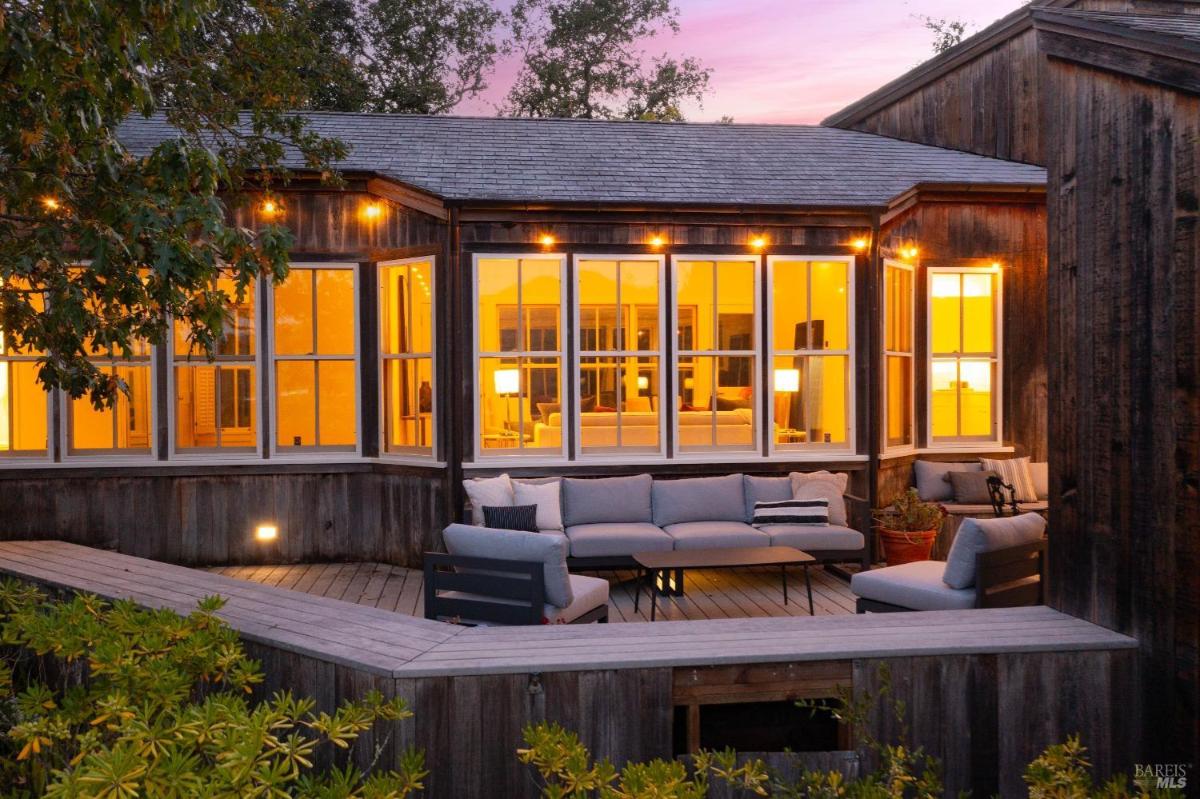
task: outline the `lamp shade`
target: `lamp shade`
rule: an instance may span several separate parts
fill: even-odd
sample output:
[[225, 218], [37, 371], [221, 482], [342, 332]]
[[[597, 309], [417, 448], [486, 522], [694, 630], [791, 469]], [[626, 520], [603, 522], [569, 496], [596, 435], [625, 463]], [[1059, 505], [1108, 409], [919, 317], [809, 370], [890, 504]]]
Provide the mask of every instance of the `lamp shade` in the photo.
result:
[[496, 394], [515, 394], [519, 393], [520, 385], [520, 374], [518, 369], [497, 369], [493, 375], [494, 387]]
[[642, 375], [637, 377], [637, 390], [642, 391], [649, 389], [649, 376]]
[[694, 380], [691, 376], [683, 379], [683, 385], [686, 390], [692, 390], [694, 387]]
[[800, 374], [798, 369], [790, 368], [774, 369], [775, 392], [791, 393], [798, 392], [800, 387]]

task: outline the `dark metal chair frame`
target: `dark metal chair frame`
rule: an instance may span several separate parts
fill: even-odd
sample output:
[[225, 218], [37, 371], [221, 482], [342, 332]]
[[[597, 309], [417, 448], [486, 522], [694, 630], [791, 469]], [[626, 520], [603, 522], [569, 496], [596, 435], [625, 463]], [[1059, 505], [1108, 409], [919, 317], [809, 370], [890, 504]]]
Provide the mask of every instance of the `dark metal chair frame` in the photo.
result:
[[1010, 484], [1005, 483], [1000, 477], [993, 475], [986, 478], [990, 501], [996, 517], [1017, 516], [1019, 511], [1015, 488]]
[[[976, 555], [975, 608], [1000, 608], [1036, 605], [1044, 603], [1045, 551], [1047, 541], [1043, 540]], [[916, 609], [859, 597], [856, 603], [856, 612], [912, 612]]]
[[[425, 618], [460, 623], [485, 622], [504, 625], [535, 625], [544, 623], [545, 588], [544, 583], [544, 564], [540, 562], [471, 557], [428, 552], [424, 556], [424, 596]], [[608, 621], [608, 603], [573, 620], [571, 624]], [[474, 595], [471, 597], [446, 597], [440, 593], [454, 591]]]

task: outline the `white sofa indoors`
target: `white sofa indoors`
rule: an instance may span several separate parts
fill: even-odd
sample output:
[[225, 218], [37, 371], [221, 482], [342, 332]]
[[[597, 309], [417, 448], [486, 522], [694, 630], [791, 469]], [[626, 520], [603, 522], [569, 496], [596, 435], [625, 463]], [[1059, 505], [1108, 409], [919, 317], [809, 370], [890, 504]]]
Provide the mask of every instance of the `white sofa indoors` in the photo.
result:
[[[956, 502], [953, 487], [946, 475], [952, 471], [982, 471], [982, 464], [978, 460], [966, 462], [947, 462], [916, 460], [913, 464], [913, 482], [921, 500], [940, 503], [947, 512], [933, 554], [935, 558], [944, 559], [952, 546], [958, 529], [966, 518], [986, 518], [994, 516], [992, 504], [965, 504]], [[1037, 499], [1033, 502], [1018, 502], [1018, 511], [1045, 514], [1048, 509], [1048, 462], [1030, 462], [1029, 467]]]
[[[723, 411], [683, 411], [679, 413], [679, 443], [683, 446], [712, 446], [714, 415], [716, 423], [717, 446], [728, 446], [753, 443], [753, 412], [747, 408]], [[620, 414], [621, 434], [621, 446], [658, 448], [659, 442], [659, 419], [657, 411], [627, 411]], [[615, 411], [586, 412], [580, 415], [581, 445], [585, 447], [617, 447], [617, 415]], [[551, 413], [545, 423], [539, 421], [534, 427], [534, 446], [541, 448], [560, 448], [562, 443], [562, 413]]]
[[[463, 482], [471, 501], [472, 523], [482, 525], [482, 505], [538, 505], [538, 525], [544, 535], [561, 537], [567, 548], [570, 566], [579, 570], [632, 566], [631, 556], [638, 552], [781, 545], [797, 547], [824, 562], [866, 561], [865, 536], [851, 525], [866, 527], [866, 501], [845, 494], [847, 475], [818, 472], [765, 477], [738, 474], [680, 479], [654, 479], [648, 474], [618, 477], [510, 479], [507, 475]], [[793, 499], [798, 488], [831, 497], [829, 526], [751, 526], [755, 502]], [[850, 505], [853, 521], [846, 514]]]
[[[927, 560], [855, 573], [851, 579], [851, 589], [858, 597], [858, 613], [906, 610], [944, 610], [1036, 604], [1041, 601], [1042, 553], [1046, 522], [1038, 513], [1029, 512], [1018, 516], [980, 519], [969, 517], [963, 521], [946, 561]], [[986, 571], [988, 566], [995, 566], [995, 577]]]

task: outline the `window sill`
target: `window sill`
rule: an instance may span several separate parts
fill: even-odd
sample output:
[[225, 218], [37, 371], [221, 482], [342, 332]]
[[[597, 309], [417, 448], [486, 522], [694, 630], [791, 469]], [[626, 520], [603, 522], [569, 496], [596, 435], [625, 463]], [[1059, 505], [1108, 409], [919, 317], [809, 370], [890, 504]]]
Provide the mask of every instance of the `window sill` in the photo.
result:
[[974, 443], [954, 446], [945, 445], [937, 447], [928, 447], [912, 450], [909, 454], [949, 454], [998, 453], [1015, 453], [1015, 447], [996, 444], [989, 445], [985, 443], [973, 442]]
[[574, 460], [519, 458], [487, 460], [463, 463], [463, 471], [514, 468], [560, 468], [567, 467], [576, 468], [626, 466], [632, 467], [667, 466], [686, 464], [748, 464], [761, 463], [768, 464], [816, 462], [821, 463], [866, 463], [870, 456], [843, 452], [776, 453], [770, 456], [764, 456], [752, 453], [730, 453], [724, 456], [720, 452], [681, 454], [673, 458], [658, 456], [646, 458], [603, 458], [593, 457]]

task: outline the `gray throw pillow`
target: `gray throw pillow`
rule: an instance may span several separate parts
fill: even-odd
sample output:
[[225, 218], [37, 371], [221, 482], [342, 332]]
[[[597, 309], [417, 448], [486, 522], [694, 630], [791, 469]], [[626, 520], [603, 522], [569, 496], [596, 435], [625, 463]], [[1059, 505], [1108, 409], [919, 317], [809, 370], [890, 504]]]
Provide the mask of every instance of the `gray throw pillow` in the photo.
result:
[[987, 482], [988, 477], [996, 476], [994, 472], [988, 471], [951, 471], [946, 474], [950, 481], [953, 489], [955, 503], [967, 505], [990, 504], [991, 500]]
[[745, 521], [745, 503], [742, 474], [734, 474], [725, 476], [671, 480], [656, 480], [653, 484], [653, 519], [655, 524], [661, 527], [674, 524], [698, 521]]
[[652, 522], [651, 496], [653, 480], [648, 473], [626, 477], [592, 478], [587, 479], [564, 478], [562, 482], [563, 520], [565, 526], [614, 522]]
[[495, 529], [452, 523], [442, 533], [447, 550], [451, 555], [531, 562], [542, 562], [544, 566], [544, 589], [547, 603], [562, 608], [568, 607], [574, 599], [566, 563], [568, 541], [565, 537], [538, 533]]
[[982, 465], [977, 461], [973, 462], [949, 463], [918, 460], [913, 463], [914, 480], [919, 496], [922, 500], [939, 502], [952, 501], [954, 497], [953, 488], [946, 476], [949, 471], [982, 471]]
[[1018, 516], [984, 519], [966, 518], [959, 527], [948, 555], [942, 581], [952, 588], [962, 589], [972, 587], [975, 582], [975, 559], [978, 554], [1034, 542], [1042, 538], [1046, 528], [1046, 520], [1038, 513], [1027, 513]]

